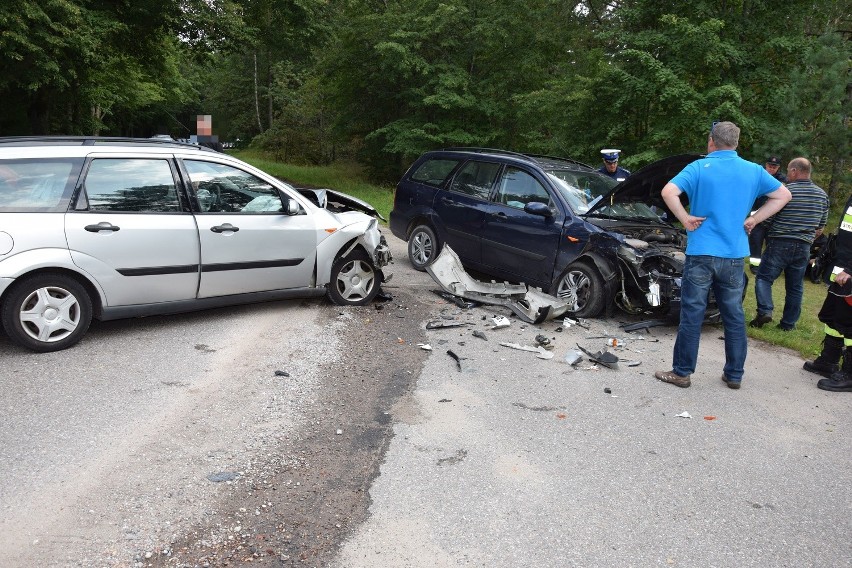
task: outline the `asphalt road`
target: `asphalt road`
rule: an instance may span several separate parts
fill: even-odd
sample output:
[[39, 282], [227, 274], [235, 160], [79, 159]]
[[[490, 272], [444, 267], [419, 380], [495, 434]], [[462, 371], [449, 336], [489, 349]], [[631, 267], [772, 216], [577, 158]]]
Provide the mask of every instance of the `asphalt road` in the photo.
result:
[[[389, 236], [395, 256], [390, 303], [344, 310], [320, 300], [280, 302], [193, 314], [96, 324], [80, 345], [62, 353], [36, 355], [16, 348], [0, 335], [0, 386], [4, 390], [0, 453], [0, 566], [301, 566], [852, 566], [849, 448], [852, 395], [819, 391], [797, 355], [751, 342], [744, 387], [732, 392], [719, 381], [723, 358], [720, 328], [707, 328], [692, 388], [682, 389], [653, 380], [653, 370], [669, 366], [674, 329], [653, 328], [639, 338], [618, 332], [618, 321], [590, 321], [590, 329], [523, 326], [515, 317], [509, 329], [491, 330], [491, 317], [508, 311], [483, 307], [463, 311], [431, 292], [437, 285], [408, 266], [403, 243]], [[614, 371], [581, 363], [576, 370], [561, 360], [578, 343], [596, 352], [606, 334], [622, 339], [617, 355], [640, 363]], [[541, 332], [555, 343], [553, 360], [498, 345], [501, 340], [530, 345]], [[425, 321], [465, 323], [464, 327], [426, 331]], [[460, 371], [448, 348], [462, 357]]]
[[[333, 565], [342, 568], [386, 566], [435, 568], [444, 566], [535, 567], [596, 566], [840, 567], [852, 565], [852, 474], [849, 449], [852, 438], [852, 395], [815, 389], [816, 377], [802, 370], [798, 354], [751, 341], [743, 388], [731, 391], [720, 381], [724, 357], [721, 327], [705, 327], [693, 387], [683, 389], [656, 381], [653, 371], [670, 369], [675, 328], [652, 328], [642, 334], [619, 334], [618, 321], [590, 320], [589, 330], [574, 326], [558, 333], [556, 322], [524, 327], [516, 318], [508, 329], [492, 330], [491, 316], [506, 310], [482, 307], [467, 311], [435, 303], [430, 317], [437, 321], [466, 323], [466, 327], [426, 331], [431, 351], [413, 393], [395, 414], [394, 437], [370, 493], [369, 519], [349, 537]], [[618, 336], [621, 347], [613, 350], [621, 358], [640, 362], [635, 368], [622, 363], [617, 371], [582, 363], [574, 370], [563, 358], [579, 344], [594, 352], [604, 347], [608, 334]], [[501, 341], [531, 346], [542, 332], [555, 346], [553, 360], [498, 345]], [[462, 357], [460, 368], [447, 349]], [[475, 329], [484, 333], [486, 340], [472, 336]]]

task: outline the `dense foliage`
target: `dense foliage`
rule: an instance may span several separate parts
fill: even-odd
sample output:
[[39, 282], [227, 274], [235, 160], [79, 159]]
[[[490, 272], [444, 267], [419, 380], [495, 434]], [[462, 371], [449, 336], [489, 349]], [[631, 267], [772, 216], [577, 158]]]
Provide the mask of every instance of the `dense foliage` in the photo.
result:
[[711, 121], [731, 119], [743, 127], [740, 153], [759, 162], [768, 154], [809, 156], [837, 201], [848, 191], [852, 94], [849, 11], [837, 0], [585, 0], [119, 0], [22, 0], [0, 6], [0, 93], [5, 103], [0, 111], [0, 133], [5, 135], [46, 133], [139, 135], [168, 132], [179, 138], [194, 133], [195, 114], [213, 114], [214, 130], [222, 139], [248, 141], [291, 162], [327, 163], [341, 157], [355, 157], [380, 178], [392, 181], [422, 150], [455, 145], [474, 145], [568, 156], [596, 164], [602, 146], [622, 148], [625, 167], [636, 168], [673, 153], [703, 151]]

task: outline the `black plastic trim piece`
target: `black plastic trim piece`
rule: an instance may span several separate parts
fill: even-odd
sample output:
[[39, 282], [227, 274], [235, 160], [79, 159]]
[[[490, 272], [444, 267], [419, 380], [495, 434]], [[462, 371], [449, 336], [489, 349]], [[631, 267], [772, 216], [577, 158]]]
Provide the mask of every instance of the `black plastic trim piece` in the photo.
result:
[[163, 275], [176, 274], [197, 273], [199, 268], [197, 264], [192, 265], [171, 266], [161, 267], [127, 268], [116, 269], [117, 271], [124, 276], [142, 276]]
[[166, 315], [198, 311], [221, 307], [290, 299], [319, 297], [326, 294], [326, 288], [301, 288], [212, 297], [153, 304], [143, 304], [128, 306], [104, 307], [98, 319], [104, 321], [158, 315]]
[[259, 269], [264, 268], [286, 267], [299, 265], [303, 262], [303, 258], [297, 259], [286, 259], [262, 261], [243, 262], [235, 263], [211, 264], [206, 264], [202, 265], [202, 272], [213, 272], [237, 270]]

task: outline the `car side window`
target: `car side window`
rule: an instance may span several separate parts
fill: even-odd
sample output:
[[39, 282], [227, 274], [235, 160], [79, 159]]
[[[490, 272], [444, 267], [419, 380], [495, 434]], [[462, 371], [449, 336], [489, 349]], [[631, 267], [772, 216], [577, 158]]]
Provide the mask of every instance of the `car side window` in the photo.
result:
[[466, 194], [483, 199], [487, 199], [493, 186], [500, 169], [501, 164], [477, 161], [469, 161], [462, 167], [456, 175], [450, 187], [450, 191]]
[[252, 174], [228, 165], [198, 160], [184, 160], [184, 164], [202, 212], [252, 214], [279, 212], [284, 210], [281, 194], [274, 186]]
[[436, 186], [441, 186], [460, 161], [457, 159], [430, 159], [425, 161], [411, 174], [410, 178], [415, 181], [429, 185]]
[[44, 159], [23, 159], [3, 160], [0, 164], [0, 211], [17, 212], [32, 212], [65, 211], [84, 160], [77, 158], [46, 158]]
[[501, 203], [514, 208], [523, 209], [529, 202], [540, 202], [552, 207], [550, 195], [544, 186], [529, 173], [514, 167], [507, 167], [500, 182], [496, 200]]
[[98, 158], [91, 161], [84, 183], [84, 190], [88, 211], [137, 212], [180, 212], [180, 205], [173, 173], [168, 160], [162, 159], [112, 158]]

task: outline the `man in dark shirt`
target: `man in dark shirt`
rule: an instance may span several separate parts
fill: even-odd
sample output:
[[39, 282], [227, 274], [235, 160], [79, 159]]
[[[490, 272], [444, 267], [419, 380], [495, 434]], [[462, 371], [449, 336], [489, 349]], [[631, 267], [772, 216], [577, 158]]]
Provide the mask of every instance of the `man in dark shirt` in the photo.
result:
[[[766, 237], [767, 230], [771, 224], [771, 219], [755, 226], [749, 236], [750, 260], [750, 269], [752, 273], [756, 273], [761, 257]], [[764, 164], [764, 169], [777, 180], [782, 183], [786, 183], [787, 177], [779, 171], [781, 162], [779, 156], [769, 156]], [[755, 202], [752, 208], [753, 212], [757, 210], [765, 203], [765, 197], [760, 197]]]
[[[825, 326], [825, 335], [822, 352], [814, 361], [806, 361], [803, 366], [805, 370], [827, 377], [818, 381], [817, 387], [823, 390], [839, 392], [852, 392], [852, 275], [852, 218], [852, 195], [850, 195], [844, 207], [836, 240], [836, 247], [828, 292], [818, 316]], [[842, 366], [837, 365], [842, 355]]]
[[786, 185], [793, 197], [781, 211], [774, 216], [767, 234], [767, 246], [762, 256], [755, 283], [755, 291], [757, 303], [757, 317], [750, 322], [750, 326], [759, 328], [772, 321], [773, 304], [772, 295], [772, 283], [784, 272], [786, 294], [782, 318], [777, 327], [785, 331], [791, 331], [800, 317], [804, 285], [803, 280], [809, 264], [811, 245], [816, 237], [822, 234], [828, 215], [829, 201], [825, 192], [811, 181], [811, 163], [803, 157], [790, 160]]

